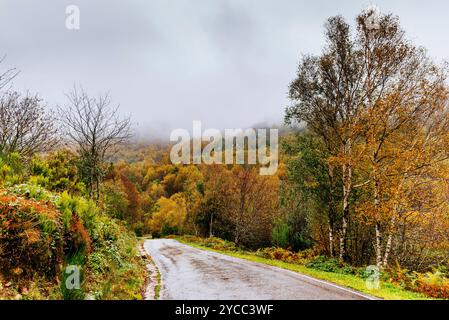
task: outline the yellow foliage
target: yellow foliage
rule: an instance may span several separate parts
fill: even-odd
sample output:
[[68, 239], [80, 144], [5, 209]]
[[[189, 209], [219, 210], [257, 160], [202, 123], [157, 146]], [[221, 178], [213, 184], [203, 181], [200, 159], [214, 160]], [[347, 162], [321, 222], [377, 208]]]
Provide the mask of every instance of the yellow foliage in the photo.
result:
[[166, 230], [173, 231], [175, 232], [181, 230], [185, 221], [187, 212], [185, 200], [181, 194], [175, 194], [170, 198], [162, 197], [157, 201], [156, 205], [158, 209], [152, 216], [150, 223], [150, 229], [153, 234], [158, 234], [162, 233]]

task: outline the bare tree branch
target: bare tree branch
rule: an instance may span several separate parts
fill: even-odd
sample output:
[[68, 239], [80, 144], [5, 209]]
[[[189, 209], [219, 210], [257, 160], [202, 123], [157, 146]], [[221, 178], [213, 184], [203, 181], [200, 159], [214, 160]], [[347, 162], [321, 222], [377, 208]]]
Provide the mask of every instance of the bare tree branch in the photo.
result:
[[111, 101], [108, 93], [98, 97], [90, 97], [83, 88], [78, 88], [75, 86], [71, 92], [66, 95], [68, 102], [66, 106], [58, 108], [58, 115], [64, 131], [67, 136], [76, 146], [81, 162], [81, 172], [84, 176], [88, 186], [91, 196], [96, 196], [98, 201], [100, 190], [100, 184], [104, 175], [104, 166], [106, 158], [114, 149], [118, 145], [123, 143], [131, 137], [129, 117], [121, 118], [119, 115], [119, 106], [111, 107]]

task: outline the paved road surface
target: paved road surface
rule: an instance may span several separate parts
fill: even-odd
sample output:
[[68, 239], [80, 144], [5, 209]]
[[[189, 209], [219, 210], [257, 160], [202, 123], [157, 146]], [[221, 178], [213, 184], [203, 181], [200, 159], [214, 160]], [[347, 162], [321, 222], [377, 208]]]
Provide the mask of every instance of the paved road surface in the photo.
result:
[[154, 240], [147, 240], [144, 245], [145, 250], [151, 255], [161, 273], [162, 279], [162, 287], [160, 299], [213, 300], [240, 299], [244, 300], [251, 299], [257, 300], [267, 299], [271, 300], [282, 299], [341, 299], [347, 300], [360, 299], [369, 299], [370, 297], [335, 285], [287, 270], [236, 258], [213, 252], [193, 248], [171, 239], [158, 239]]

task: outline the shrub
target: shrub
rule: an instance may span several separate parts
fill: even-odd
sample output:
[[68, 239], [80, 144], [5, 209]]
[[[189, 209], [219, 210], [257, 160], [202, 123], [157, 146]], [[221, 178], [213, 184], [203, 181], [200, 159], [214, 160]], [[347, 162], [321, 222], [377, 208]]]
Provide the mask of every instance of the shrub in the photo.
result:
[[202, 244], [207, 247], [209, 247], [215, 250], [230, 251], [237, 251], [237, 249], [235, 245], [235, 243], [224, 240], [219, 238], [214, 237], [210, 237], [202, 240]]
[[47, 276], [54, 277], [57, 273], [58, 266], [63, 262], [63, 227], [60, 219], [61, 215], [51, 203], [22, 198], [12, 195], [3, 194], [0, 199], [0, 267], [5, 274], [16, 274], [18, 273], [30, 276], [33, 272], [38, 271]]
[[[42, 297], [73, 299], [83, 299], [87, 292], [97, 298], [108, 298], [117, 297], [122, 299], [139, 298], [145, 275], [145, 264], [137, 255], [137, 241], [122, 224], [100, 212], [93, 201], [66, 193], [55, 195], [36, 185], [16, 185], [6, 191], [0, 191], [0, 278], [5, 277], [16, 286], [29, 286], [36, 280], [42, 285]], [[80, 290], [66, 290], [64, 285], [67, 275], [62, 269], [64, 265], [78, 265], [81, 269], [82, 284]], [[60, 281], [60, 286], [55, 285], [58, 277]], [[15, 292], [11, 290], [11, 298]]]
[[272, 241], [275, 246], [278, 246], [283, 248], [287, 248], [289, 245], [289, 240], [291, 229], [291, 227], [286, 223], [282, 222], [278, 222], [274, 227], [272, 231]]
[[400, 263], [396, 263], [396, 265], [391, 267], [384, 272], [384, 276], [385, 280], [397, 286], [404, 287], [402, 288], [408, 289], [412, 289], [414, 285], [414, 283], [416, 279], [416, 274], [414, 273], [409, 272], [406, 268], [402, 268], [399, 264]]
[[256, 253], [256, 255], [269, 259], [279, 260], [282, 261], [292, 263], [302, 263], [304, 260], [301, 256], [300, 254], [290, 251], [292, 250], [285, 249], [278, 247], [271, 247], [273, 248], [269, 248], [259, 249]]
[[19, 153], [12, 153], [0, 155], [0, 184], [2, 185], [11, 186], [17, 184], [22, 183], [25, 178], [25, 168], [23, 159]]
[[62, 212], [65, 226], [68, 228], [72, 219], [72, 215], [76, 213], [79, 217], [87, 230], [92, 230], [95, 226], [95, 217], [97, 214], [97, 209], [94, 202], [91, 200], [86, 200], [85, 198], [77, 196], [72, 196], [65, 192], [55, 199], [55, 203], [58, 209]]
[[82, 185], [79, 180], [78, 170], [76, 164], [76, 156], [67, 150], [61, 150], [42, 157], [34, 156], [29, 167], [30, 178], [29, 182], [40, 185], [52, 191], [62, 192], [66, 190], [70, 191], [72, 193], [85, 194], [85, 189]]
[[305, 264], [305, 266], [311, 268], [322, 271], [343, 274], [355, 274], [357, 273], [356, 269], [345, 263], [339, 260], [334, 258], [330, 258], [323, 256], [319, 256], [314, 258]]
[[8, 193], [10, 193], [27, 198], [30, 198], [39, 201], [52, 201], [54, 200], [54, 196], [49, 192], [42, 187], [36, 184], [28, 183], [30, 184], [21, 184], [8, 188]]
[[444, 274], [439, 271], [434, 272], [429, 272], [424, 274], [416, 273], [416, 278], [415, 285], [413, 289], [418, 292], [423, 293], [429, 296], [434, 298], [449, 299], [449, 279], [444, 276]]
[[79, 218], [78, 214], [74, 213], [71, 220], [70, 224], [70, 228], [66, 234], [66, 239], [65, 243], [69, 246], [65, 251], [69, 254], [73, 252], [77, 252], [77, 253], [81, 252], [87, 254], [91, 252], [91, 240], [89, 235], [86, 229]]
[[84, 283], [86, 278], [84, 266], [86, 262], [86, 256], [84, 251], [77, 251], [79, 252], [72, 251], [66, 258], [65, 264], [68, 265], [77, 266], [80, 272], [79, 277], [80, 275], [80, 288], [76, 288], [68, 289], [66, 285], [67, 278], [72, 273], [68, 272], [69, 273], [63, 272], [61, 273], [60, 292], [64, 300], [83, 300], [85, 297]]
[[140, 221], [135, 223], [131, 226], [131, 229], [135, 231], [136, 236], [140, 237], [148, 233], [149, 231], [147, 226], [144, 222]]
[[[222, 251], [237, 251], [239, 250], [233, 242], [227, 241], [220, 238], [215, 237], [203, 238], [197, 236], [189, 235], [185, 235], [181, 237], [182, 239], [188, 242], [193, 243], [217, 250]], [[174, 236], [170, 236], [167, 238], [176, 237]]]

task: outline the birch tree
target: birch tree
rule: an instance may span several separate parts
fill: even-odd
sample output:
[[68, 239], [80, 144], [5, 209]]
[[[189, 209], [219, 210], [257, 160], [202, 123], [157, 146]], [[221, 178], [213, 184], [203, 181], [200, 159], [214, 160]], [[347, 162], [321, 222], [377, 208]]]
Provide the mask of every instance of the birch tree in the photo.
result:
[[[393, 107], [406, 103], [411, 104], [409, 112], [414, 115], [413, 108], [419, 108], [419, 102], [424, 103], [429, 92], [424, 90], [421, 86], [432, 87], [435, 81], [442, 81], [435, 78], [438, 72], [425, 56], [425, 51], [412, 45], [406, 38], [397, 17], [390, 14], [382, 15], [373, 8], [360, 13], [356, 19], [356, 27], [354, 32], [341, 16], [330, 18], [326, 25], [326, 44], [321, 55], [304, 57], [300, 62], [297, 77], [291, 84], [289, 94], [294, 104], [285, 111], [287, 121], [305, 122], [310, 130], [324, 141], [330, 155], [328, 160], [329, 176], [336, 169], [340, 170], [343, 198], [341, 206], [340, 245], [339, 256], [342, 260], [345, 255], [345, 244], [351, 212], [350, 207], [351, 197], [355, 188], [364, 186], [372, 181], [355, 181], [355, 171], [362, 160], [364, 150], [357, 146], [373, 121], [384, 121], [365, 117], [366, 111], [376, 109], [380, 102], [392, 98], [390, 108], [391, 114], [387, 113], [393, 120], [397, 115]], [[383, 134], [388, 136], [389, 128]], [[399, 125], [389, 124], [394, 128]]]

